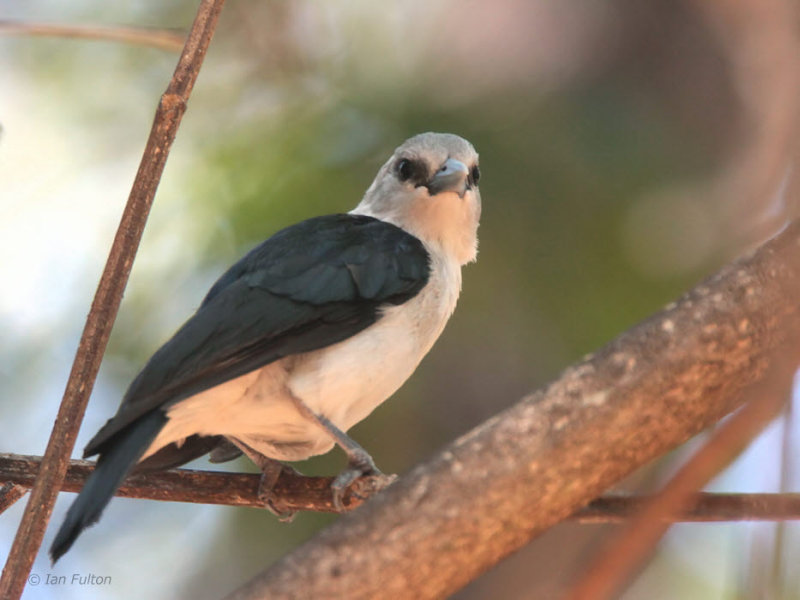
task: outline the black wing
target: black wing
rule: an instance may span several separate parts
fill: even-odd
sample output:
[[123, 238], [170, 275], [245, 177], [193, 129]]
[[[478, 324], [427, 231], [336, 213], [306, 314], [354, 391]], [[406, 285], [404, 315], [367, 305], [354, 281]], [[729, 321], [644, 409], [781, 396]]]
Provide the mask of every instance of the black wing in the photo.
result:
[[117, 433], [153, 409], [167, 406], [291, 354], [312, 351], [346, 339], [374, 323], [380, 316], [380, 307], [389, 304], [401, 304], [416, 295], [427, 282], [430, 270], [428, 253], [420, 241], [394, 225], [366, 216], [344, 214], [314, 218], [280, 231], [257, 247], [229, 269], [213, 286], [196, 313], [151, 358], [129, 388], [117, 413], [87, 445], [84, 456], [100, 453]]

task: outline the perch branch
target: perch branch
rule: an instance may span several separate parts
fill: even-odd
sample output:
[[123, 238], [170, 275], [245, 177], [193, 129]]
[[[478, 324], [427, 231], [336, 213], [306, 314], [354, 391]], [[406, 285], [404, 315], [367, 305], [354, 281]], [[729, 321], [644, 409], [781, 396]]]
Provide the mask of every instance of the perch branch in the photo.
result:
[[167, 156], [210, 41], [224, 0], [202, 0], [171, 81], [159, 104], [149, 138], [90, 310], [76, 354], [56, 420], [33, 488], [0, 580], [0, 599], [13, 600], [20, 596], [39, 548], [67, 467], [77, 434], [106, 346]]
[[[167, 501], [263, 508], [263, 502], [257, 497], [260, 474], [177, 469], [168, 471], [130, 475], [115, 494], [122, 497]], [[667, 517], [669, 521], [698, 522], [800, 520], [800, 493], [769, 494], [700, 493], [690, 496], [681, 510]], [[293, 476], [288, 472], [282, 472], [273, 490], [283, 506], [292, 511], [304, 510], [335, 513], [330, 492], [331, 477], [311, 477]], [[626, 521], [637, 514], [652, 500], [652, 496], [607, 495], [596, 499], [572, 515], [570, 519], [583, 524], [617, 523]], [[18, 498], [33, 485], [42, 457], [0, 453], [0, 482], [7, 482], [0, 489], [0, 499], [4, 489], [15, 488], [14, 499]], [[91, 461], [71, 460], [61, 491], [78, 493], [95, 464]], [[349, 510], [363, 503], [362, 499], [352, 495], [349, 489], [344, 498], [344, 506]], [[0, 501], [0, 512], [10, 504]]]
[[[179, 469], [166, 471], [131, 474], [117, 491], [116, 496], [168, 501], [264, 508], [264, 502], [258, 499], [259, 474]], [[281, 501], [281, 507], [292, 511], [309, 510], [321, 512], [335, 512], [330, 489], [333, 477], [308, 477], [296, 475], [285, 469], [275, 483], [274, 493]], [[28, 488], [33, 484], [41, 462], [41, 457], [10, 454], [0, 454], [0, 482]], [[60, 491], [78, 492], [95, 466], [95, 462], [80, 460], [71, 460]], [[364, 501], [348, 491], [343, 500], [344, 506], [350, 510]]]
[[684, 442], [743, 404], [749, 388], [765, 378], [771, 358], [790, 346], [800, 331], [800, 264], [800, 223], [794, 223], [756, 252], [730, 264], [666, 308], [626, 332], [593, 355], [566, 370], [555, 382], [527, 397], [459, 439], [355, 511], [345, 516], [230, 595], [230, 599], [321, 597], [421, 599], [447, 597], [531, 539], [568, 516], [639, 467]]

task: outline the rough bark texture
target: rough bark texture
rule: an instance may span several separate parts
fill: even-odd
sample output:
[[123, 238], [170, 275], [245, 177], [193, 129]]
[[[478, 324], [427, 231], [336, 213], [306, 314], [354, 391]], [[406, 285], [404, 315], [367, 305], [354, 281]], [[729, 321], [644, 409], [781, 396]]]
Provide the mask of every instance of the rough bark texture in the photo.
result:
[[732, 263], [669, 306], [567, 370], [554, 383], [534, 393], [451, 444], [448, 448], [255, 578], [228, 598], [239, 600], [258, 598], [441, 598], [451, 594], [538, 534], [565, 518], [637, 468], [682, 443], [740, 405], [746, 389], [764, 377], [771, 357], [800, 330], [797, 302], [800, 285], [800, 225], [794, 224], [753, 254]]

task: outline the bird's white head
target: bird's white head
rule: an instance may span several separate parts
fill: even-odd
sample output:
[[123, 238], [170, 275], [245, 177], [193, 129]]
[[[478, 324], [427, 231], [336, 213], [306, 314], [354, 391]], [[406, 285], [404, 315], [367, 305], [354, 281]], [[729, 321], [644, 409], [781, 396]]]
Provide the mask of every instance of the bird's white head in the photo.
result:
[[421, 240], [431, 251], [439, 253], [461, 265], [475, 260], [477, 253], [477, 231], [481, 210], [481, 203], [478, 183], [480, 176], [477, 153], [470, 143], [457, 135], [431, 132], [414, 136], [397, 148], [391, 158], [382, 166], [361, 202], [351, 213], [368, 215], [395, 224]]

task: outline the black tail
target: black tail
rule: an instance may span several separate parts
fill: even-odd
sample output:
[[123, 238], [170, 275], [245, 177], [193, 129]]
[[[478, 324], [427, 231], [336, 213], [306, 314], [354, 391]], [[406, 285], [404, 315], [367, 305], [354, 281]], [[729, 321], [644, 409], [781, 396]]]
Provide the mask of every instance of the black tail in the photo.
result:
[[168, 419], [161, 410], [155, 410], [145, 415], [117, 434], [113, 440], [109, 440], [99, 458], [95, 469], [89, 477], [80, 493], [69, 509], [50, 550], [50, 555], [54, 563], [66, 553], [83, 530], [97, 521], [100, 517], [103, 510], [130, 471], [147, 449]]

